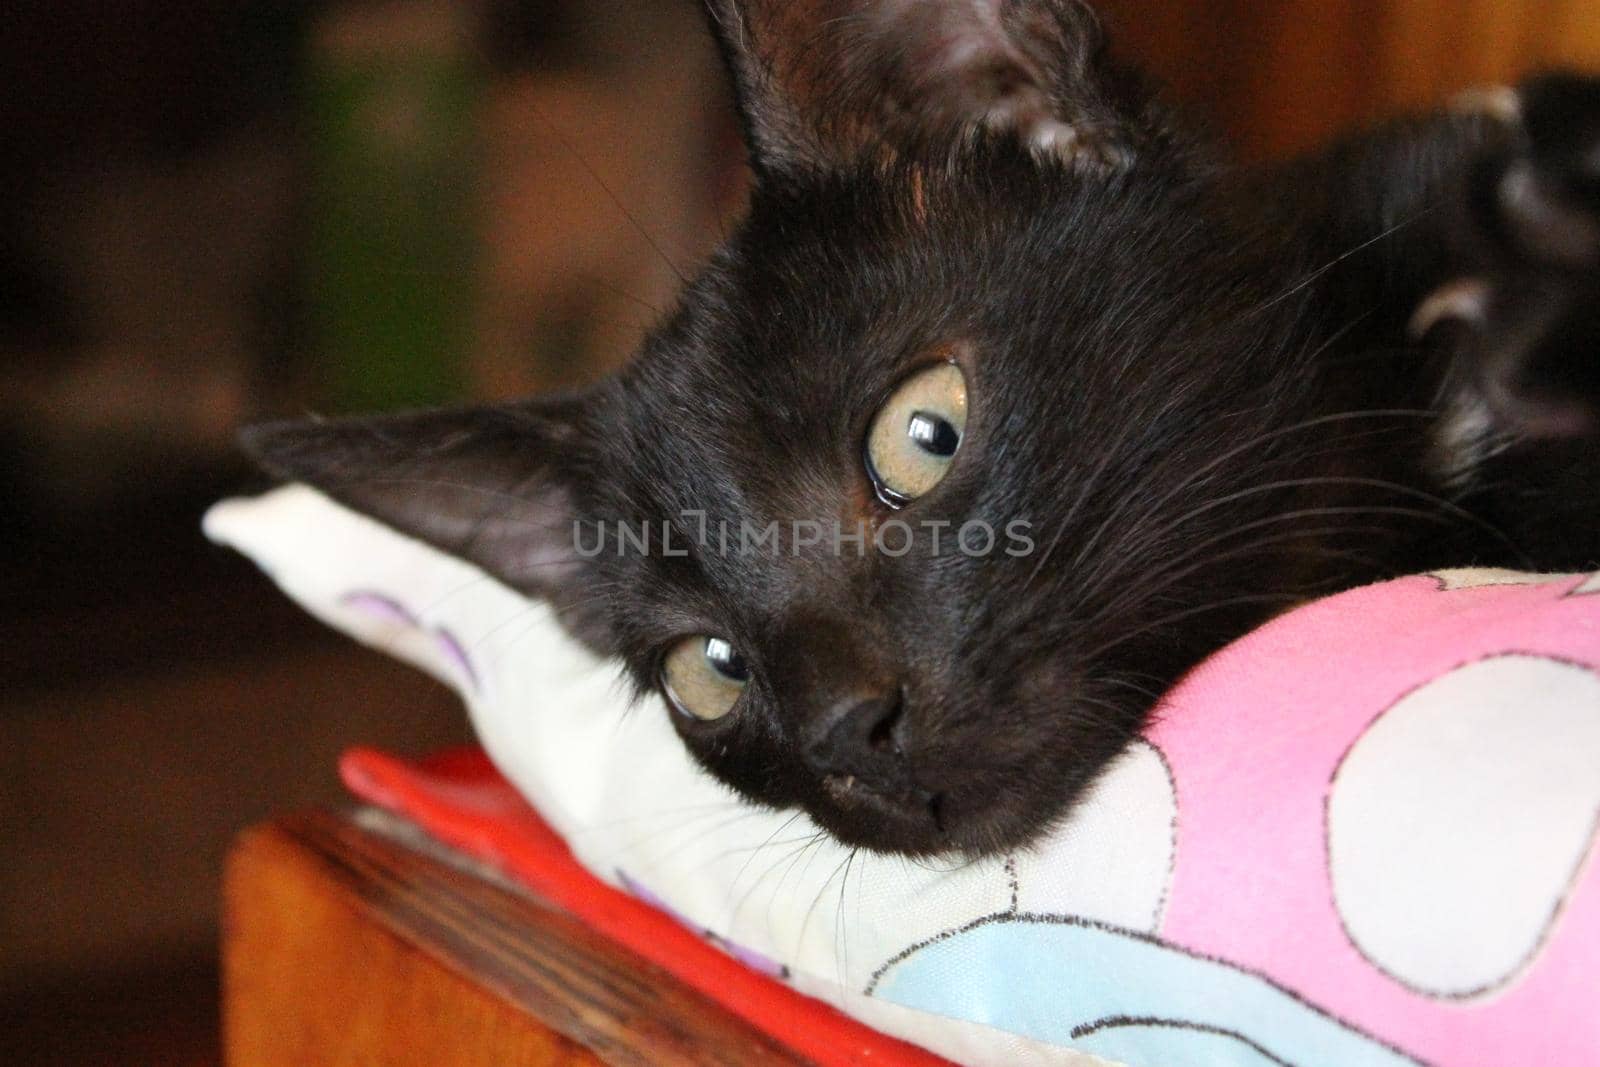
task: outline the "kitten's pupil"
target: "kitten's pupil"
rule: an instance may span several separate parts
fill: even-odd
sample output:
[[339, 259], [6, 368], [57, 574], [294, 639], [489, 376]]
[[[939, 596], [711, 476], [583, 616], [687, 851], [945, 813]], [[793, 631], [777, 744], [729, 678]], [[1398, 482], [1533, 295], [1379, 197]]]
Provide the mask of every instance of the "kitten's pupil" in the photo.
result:
[[936, 457], [949, 458], [955, 454], [961, 442], [961, 434], [951, 422], [936, 415], [918, 410], [911, 415], [907, 427], [907, 434], [921, 450]]
[[748, 681], [749, 671], [747, 663], [728, 641], [714, 637], [707, 637], [705, 645], [705, 658], [716, 672], [732, 681], [742, 683]]

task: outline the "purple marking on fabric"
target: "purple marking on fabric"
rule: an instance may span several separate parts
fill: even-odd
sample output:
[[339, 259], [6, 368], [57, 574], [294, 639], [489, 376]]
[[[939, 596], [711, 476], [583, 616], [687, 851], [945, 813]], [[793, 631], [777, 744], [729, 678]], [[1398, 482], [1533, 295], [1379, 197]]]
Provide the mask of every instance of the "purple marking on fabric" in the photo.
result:
[[341, 605], [360, 611], [372, 617], [385, 621], [415, 626], [419, 623], [416, 617], [398, 601], [384, 594], [368, 590], [356, 590], [343, 595], [338, 599]]
[[625, 890], [638, 899], [664, 913], [685, 927], [697, 933], [747, 967], [777, 979], [788, 979], [791, 973], [788, 967], [761, 953], [738, 944], [692, 921], [668, 904], [664, 899], [629, 876], [620, 869], [616, 869], [617, 878]]
[[626, 891], [643, 902], [667, 914], [683, 925], [688, 926], [704, 933], [704, 931], [674, 909], [661, 897], [635, 880], [621, 869], [617, 869], [616, 873], [618, 880]]
[[[387, 595], [371, 590], [356, 590], [343, 595], [338, 599], [341, 605], [361, 612], [373, 618], [396, 624], [421, 628], [421, 621], [399, 601]], [[457, 668], [473, 689], [479, 688], [479, 677], [465, 649], [457, 638], [446, 629], [441, 627], [430, 630], [437, 647]]]
[[786, 979], [791, 975], [788, 967], [754, 950], [742, 946], [714, 933], [707, 933], [707, 938], [745, 966], [774, 978]]
[[465, 677], [472, 688], [478, 688], [478, 678], [477, 673], [465, 649], [451, 632], [441, 627], [433, 630], [433, 636], [437, 645], [458, 668]]

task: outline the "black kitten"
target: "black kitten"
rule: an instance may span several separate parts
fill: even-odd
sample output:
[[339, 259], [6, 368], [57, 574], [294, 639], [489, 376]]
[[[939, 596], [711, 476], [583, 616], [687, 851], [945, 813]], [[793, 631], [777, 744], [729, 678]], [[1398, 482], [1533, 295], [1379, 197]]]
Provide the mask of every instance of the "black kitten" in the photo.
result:
[[1394, 126], [1269, 173], [1230, 170], [1107, 57], [1096, 17], [1074, 0], [712, 0], [711, 15], [737, 86], [757, 181], [748, 217], [625, 372], [580, 396], [499, 407], [255, 428], [246, 442], [264, 463], [554, 602], [573, 633], [667, 694], [684, 741], [704, 767], [755, 801], [803, 808], [848, 843], [908, 854], [1009, 849], [1043, 832], [1144, 723], [1163, 690], [1198, 660], [1298, 600], [1388, 575], [1466, 563], [1577, 570], [1600, 562], [1600, 82], [1541, 79], [1477, 112], [1442, 113]]

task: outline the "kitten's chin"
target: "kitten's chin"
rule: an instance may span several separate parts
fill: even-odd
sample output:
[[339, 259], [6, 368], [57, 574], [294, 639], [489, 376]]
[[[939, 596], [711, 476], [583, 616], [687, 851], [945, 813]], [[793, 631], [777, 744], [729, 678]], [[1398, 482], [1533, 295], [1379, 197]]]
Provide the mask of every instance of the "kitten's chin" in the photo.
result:
[[824, 783], [825, 796], [807, 807], [813, 819], [841, 843], [878, 853], [922, 857], [956, 854], [972, 860], [1022, 847], [1041, 835], [1048, 822], [999, 796], [978, 797], [961, 790], [912, 793], [889, 797], [840, 782]]

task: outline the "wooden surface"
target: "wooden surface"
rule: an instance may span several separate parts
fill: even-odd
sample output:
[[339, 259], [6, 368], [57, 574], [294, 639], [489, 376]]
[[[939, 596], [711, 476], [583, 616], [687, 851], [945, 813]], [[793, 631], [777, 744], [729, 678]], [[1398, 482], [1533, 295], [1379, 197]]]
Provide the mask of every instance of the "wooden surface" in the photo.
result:
[[1403, 112], [1434, 106], [1463, 89], [1515, 81], [1532, 72], [1554, 66], [1600, 71], [1600, 0], [1162, 0], [1094, 0], [1110, 20], [1117, 48], [1167, 84], [1176, 98], [1207, 117], [1249, 158], [1273, 158], [1315, 146], [1334, 132]]
[[475, 873], [459, 870], [433, 853], [344, 815], [316, 812], [288, 816], [244, 833], [230, 857], [224, 885], [224, 1049], [229, 1067], [340, 1067], [419, 1067], [626, 1064], [762, 1065], [806, 1062], [664, 972], [594, 934], [564, 913]]

